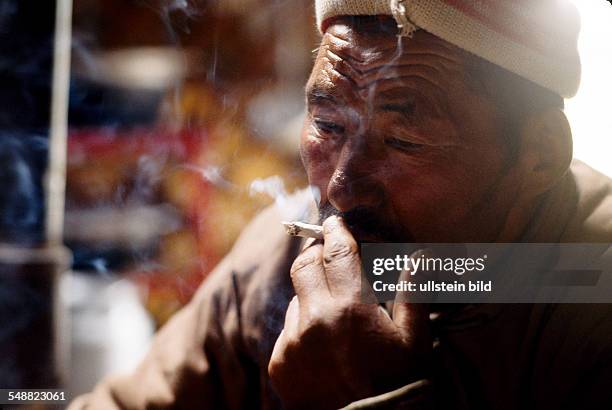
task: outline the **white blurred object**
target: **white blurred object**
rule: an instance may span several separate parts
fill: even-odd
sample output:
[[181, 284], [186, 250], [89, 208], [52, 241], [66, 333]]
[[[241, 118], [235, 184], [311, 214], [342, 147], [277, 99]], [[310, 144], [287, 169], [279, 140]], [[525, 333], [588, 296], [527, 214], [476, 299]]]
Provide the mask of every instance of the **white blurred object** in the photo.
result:
[[259, 137], [274, 144], [276, 148], [291, 155], [297, 155], [301, 130], [305, 114], [304, 92], [302, 87], [280, 86], [263, 92], [251, 100], [247, 112], [247, 121], [250, 128]]
[[607, 175], [612, 177], [612, 162], [609, 157], [612, 150], [612, 116], [609, 111], [610, 99], [612, 95], [612, 44], [610, 40], [612, 36], [612, 6], [607, 0], [572, 0], [581, 13], [582, 25], [581, 34], [579, 40], [579, 49], [582, 61], [582, 77], [580, 89], [576, 97], [566, 101], [566, 113], [569, 119], [574, 137], [574, 156]]
[[148, 313], [141, 304], [136, 286], [127, 280], [119, 280], [75, 273], [71, 273], [61, 285], [62, 297], [70, 308], [72, 332], [71, 369], [69, 377], [69, 389], [74, 396], [89, 391], [106, 375], [129, 371], [134, 368], [143, 357], [147, 350], [154, 333], [154, 324]]
[[89, 243], [108, 243], [121, 244], [134, 248], [143, 247], [159, 239], [160, 236], [173, 232], [180, 228], [182, 223], [181, 218], [177, 210], [169, 205], [159, 205], [155, 206], [128, 206], [120, 209], [108, 207], [104, 208], [100, 207], [92, 209], [72, 210], [68, 211], [65, 218], [65, 240]]
[[[171, 47], [135, 47], [103, 52], [93, 55], [93, 65], [96, 69], [88, 73], [89, 76], [101, 82], [129, 89], [164, 90], [173, 86], [187, 74], [188, 56], [184, 51]], [[76, 70], [77, 74], [85, 69], [77, 66]]]

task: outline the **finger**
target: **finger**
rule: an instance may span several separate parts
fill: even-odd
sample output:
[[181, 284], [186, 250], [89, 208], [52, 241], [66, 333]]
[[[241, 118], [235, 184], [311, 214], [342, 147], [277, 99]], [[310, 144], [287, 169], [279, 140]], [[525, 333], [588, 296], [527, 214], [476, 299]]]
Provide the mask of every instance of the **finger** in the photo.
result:
[[421, 345], [422, 348], [428, 348], [421, 343], [429, 343], [430, 338], [429, 315], [429, 310], [426, 304], [399, 302], [394, 303], [392, 319], [395, 324], [404, 337], [412, 343]]
[[299, 300], [297, 296], [294, 296], [289, 304], [286, 312], [284, 326], [283, 330], [285, 337], [290, 338], [296, 338], [298, 334], [299, 312], [300, 309], [299, 304]]
[[[410, 300], [410, 294], [405, 292], [397, 292], [395, 298], [393, 305], [392, 317], [395, 324], [402, 330], [407, 333], [417, 333], [425, 331], [428, 326], [429, 321], [428, 317], [429, 313], [429, 308], [427, 304], [423, 303], [416, 303]], [[401, 272], [397, 283], [404, 281], [408, 282], [414, 279], [411, 274], [412, 269], [409, 268]], [[410, 258], [414, 260], [422, 256], [426, 256], [431, 255], [430, 251], [419, 250], [410, 255]]]
[[279, 365], [284, 362], [284, 357], [286, 350], [287, 340], [284, 328], [280, 333], [274, 345], [273, 349], [268, 365], [268, 373], [273, 381], [278, 375]]
[[298, 296], [294, 296], [288, 306], [285, 316], [284, 326], [275, 342], [271, 358], [270, 363], [275, 363], [282, 362], [282, 358], [289, 340], [295, 340], [298, 336], [299, 304]]
[[330, 291], [333, 296], [349, 295], [353, 296], [359, 293], [361, 286], [361, 272], [362, 270], [358, 244], [342, 219], [336, 216], [332, 216], [323, 223], [324, 235], [323, 256], [324, 260], [325, 274]]
[[[429, 258], [433, 257], [433, 252], [429, 249], [419, 249], [410, 254], [408, 263], [405, 269], [401, 271], [397, 281], [398, 284], [405, 284], [409, 283], [414, 286], [414, 288], [418, 290], [418, 283], [428, 278], [423, 276], [419, 272], [415, 272], [415, 260], [418, 264], [419, 259]], [[405, 302], [413, 303], [420, 302], [427, 300], [421, 294], [416, 291], [397, 291], [394, 298], [394, 303]]]
[[302, 305], [307, 305], [311, 300], [315, 300], [324, 297], [329, 297], [329, 290], [324, 271], [323, 258], [323, 244], [314, 244], [303, 250], [301, 254], [296, 258], [291, 268], [290, 274], [295, 292]]
[[[415, 325], [415, 321], [419, 320], [427, 316], [426, 312], [428, 312], [428, 305], [424, 303], [417, 303], [410, 301], [410, 297], [403, 292], [398, 292], [393, 303], [392, 317], [397, 326], [403, 329], [410, 329]], [[409, 271], [403, 271], [400, 275], [400, 280], [404, 280], [409, 281], [410, 276]]]
[[312, 246], [317, 243], [321, 243], [323, 242], [319, 239], [315, 238], [306, 238], [302, 247], [302, 250], [304, 250]]

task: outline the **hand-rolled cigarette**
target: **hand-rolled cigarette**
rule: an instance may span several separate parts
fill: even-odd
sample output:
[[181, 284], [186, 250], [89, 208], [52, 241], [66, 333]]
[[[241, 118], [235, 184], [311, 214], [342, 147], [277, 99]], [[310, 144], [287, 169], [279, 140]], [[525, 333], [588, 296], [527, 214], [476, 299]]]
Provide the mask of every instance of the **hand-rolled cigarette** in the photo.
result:
[[281, 222], [285, 228], [288, 235], [309, 238], [323, 239], [323, 227], [318, 225], [314, 225], [301, 222]]

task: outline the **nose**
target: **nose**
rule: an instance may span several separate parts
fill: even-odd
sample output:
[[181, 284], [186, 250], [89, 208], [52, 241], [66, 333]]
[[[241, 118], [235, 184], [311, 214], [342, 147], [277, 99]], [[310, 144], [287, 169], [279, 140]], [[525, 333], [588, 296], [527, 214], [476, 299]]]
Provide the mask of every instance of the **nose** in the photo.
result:
[[337, 161], [335, 169], [327, 188], [327, 198], [331, 205], [341, 212], [345, 212], [358, 207], [375, 208], [380, 206], [384, 201], [384, 188], [376, 176], [377, 172], [377, 162], [372, 156], [372, 152], [369, 156], [367, 146], [347, 143], [343, 147]]

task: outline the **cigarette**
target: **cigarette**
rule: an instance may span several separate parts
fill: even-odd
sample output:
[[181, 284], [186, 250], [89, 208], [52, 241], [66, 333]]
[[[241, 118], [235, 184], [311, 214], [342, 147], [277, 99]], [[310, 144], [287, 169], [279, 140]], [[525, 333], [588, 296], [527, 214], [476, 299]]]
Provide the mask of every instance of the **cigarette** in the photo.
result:
[[297, 236], [307, 238], [323, 239], [323, 227], [318, 225], [309, 224], [301, 222], [282, 222], [282, 223], [286, 230], [286, 233], [291, 236]]

